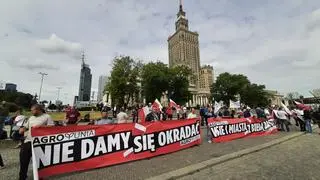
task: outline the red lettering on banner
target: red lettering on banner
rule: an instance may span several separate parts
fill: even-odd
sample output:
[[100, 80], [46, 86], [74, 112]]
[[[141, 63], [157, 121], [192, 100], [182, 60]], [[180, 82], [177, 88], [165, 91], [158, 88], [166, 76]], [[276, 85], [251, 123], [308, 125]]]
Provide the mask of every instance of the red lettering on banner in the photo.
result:
[[274, 119], [270, 119], [266, 120], [254, 118], [239, 118], [229, 119], [213, 118], [209, 118], [208, 120], [209, 130], [212, 136], [212, 141], [215, 142], [223, 142], [230, 141], [236, 139], [253, 136], [259, 136], [266, 135], [274, 133], [278, 131]]
[[189, 119], [191, 120], [171, 121], [136, 124], [131, 123], [114, 125], [58, 127], [45, 127], [32, 129], [33, 142], [32, 143], [35, 156], [34, 166], [37, 167], [39, 177], [48, 177], [53, 175], [102, 167], [156, 156], [173, 152], [193, 146], [201, 143], [200, 123], [198, 119]]

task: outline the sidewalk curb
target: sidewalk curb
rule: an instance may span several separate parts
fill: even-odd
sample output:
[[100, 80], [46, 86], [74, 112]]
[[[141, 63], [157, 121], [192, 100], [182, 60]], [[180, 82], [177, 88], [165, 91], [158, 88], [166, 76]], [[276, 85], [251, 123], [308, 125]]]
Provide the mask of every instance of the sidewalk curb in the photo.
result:
[[263, 144], [252, 147], [232, 153], [228, 154], [215, 158], [210, 159], [193, 165], [187, 166], [183, 168], [168, 172], [149, 178], [146, 179], [149, 180], [162, 180], [166, 179], [170, 180], [179, 178], [188, 175], [198, 172], [204, 169], [221, 163], [241, 157], [247, 155], [251, 153], [257, 152], [262, 150], [279, 144], [290, 140], [297, 137], [301, 136], [305, 134], [304, 132], [298, 132], [293, 134], [277, 139], [271, 141]]

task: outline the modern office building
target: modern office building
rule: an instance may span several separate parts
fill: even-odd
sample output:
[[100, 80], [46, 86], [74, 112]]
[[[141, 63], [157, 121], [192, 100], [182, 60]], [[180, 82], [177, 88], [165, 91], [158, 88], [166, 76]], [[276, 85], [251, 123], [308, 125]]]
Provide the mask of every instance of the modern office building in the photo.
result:
[[80, 76], [79, 90], [78, 97], [78, 101], [90, 101], [91, 91], [92, 77], [91, 70], [88, 64], [85, 64], [84, 58], [85, 58], [84, 54], [82, 54], [82, 62]]
[[5, 91], [16, 92], [17, 90], [17, 85], [12, 83], [6, 83], [5, 86]]
[[108, 78], [107, 76], [99, 76], [98, 89], [97, 101], [99, 102], [103, 101], [104, 91], [105, 86], [107, 82]]

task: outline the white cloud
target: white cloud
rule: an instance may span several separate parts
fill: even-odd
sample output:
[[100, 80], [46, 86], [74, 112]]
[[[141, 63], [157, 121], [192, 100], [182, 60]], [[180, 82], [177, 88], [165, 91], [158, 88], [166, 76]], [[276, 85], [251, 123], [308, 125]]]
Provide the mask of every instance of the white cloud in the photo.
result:
[[[80, 43], [71, 42], [64, 40], [60, 38], [57, 35], [53, 34], [52, 34], [49, 39], [45, 39], [37, 40], [36, 43], [37, 45], [43, 52], [51, 54], [68, 54], [74, 56], [78, 54], [80, 54], [82, 47]], [[80, 56], [75, 56], [78, 57]]]

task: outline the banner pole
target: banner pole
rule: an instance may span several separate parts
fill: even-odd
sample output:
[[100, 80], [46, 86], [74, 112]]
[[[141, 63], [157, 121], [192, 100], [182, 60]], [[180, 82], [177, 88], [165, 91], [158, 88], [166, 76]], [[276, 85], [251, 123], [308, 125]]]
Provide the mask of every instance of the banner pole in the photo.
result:
[[[37, 165], [36, 162], [35, 154], [33, 146], [33, 137], [32, 140], [31, 144], [32, 156], [32, 160], [33, 178], [35, 180], [39, 180], [38, 171]], [[30, 130], [31, 135], [32, 134], [31, 130], [32, 128]]]

